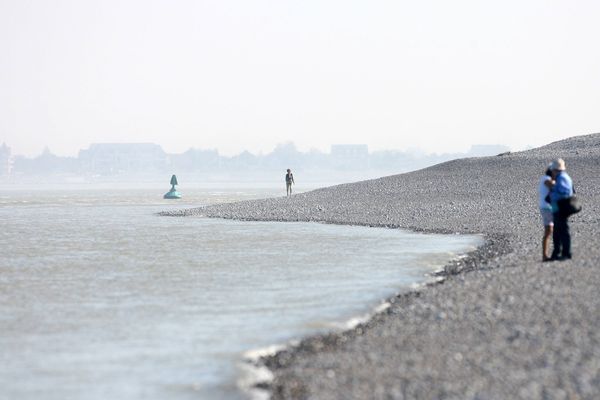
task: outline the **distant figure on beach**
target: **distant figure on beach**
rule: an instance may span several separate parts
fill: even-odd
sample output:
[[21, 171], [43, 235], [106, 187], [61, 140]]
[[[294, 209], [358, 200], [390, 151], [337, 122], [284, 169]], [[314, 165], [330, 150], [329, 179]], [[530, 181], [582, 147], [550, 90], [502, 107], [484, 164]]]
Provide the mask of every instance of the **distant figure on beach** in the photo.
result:
[[538, 187], [539, 203], [539, 208], [544, 229], [542, 244], [543, 261], [549, 261], [550, 259], [549, 251], [550, 243], [550, 239], [553, 233], [553, 219], [552, 206], [550, 202], [550, 192], [555, 181], [552, 178], [552, 172], [551, 168], [552, 164], [550, 164], [546, 170], [545, 174], [541, 176]]
[[564, 160], [560, 158], [552, 162], [551, 167], [554, 184], [550, 192], [550, 196], [553, 215], [553, 250], [551, 260], [560, 260], [571, 259], [571, 240], [568, 223], [569, 214], [560, 208], [564, 207], [562, 200], [573, 198], [574, 191], [571, 177], [567, 174]]
[[287, 169], [287, 172], [285, 176], [286, 188], [287, 197], [292, 195], [292, 184], [294, 184], [294, 178], [292, 173], [290, 169]]

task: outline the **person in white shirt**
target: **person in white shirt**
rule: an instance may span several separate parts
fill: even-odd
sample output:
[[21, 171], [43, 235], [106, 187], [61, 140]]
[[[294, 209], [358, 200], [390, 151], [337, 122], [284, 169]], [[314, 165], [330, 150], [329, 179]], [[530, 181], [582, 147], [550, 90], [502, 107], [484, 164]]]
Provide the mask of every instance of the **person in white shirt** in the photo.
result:
[[551, 261], [548, 253], [550, 242], [553, 232], [553, 221], [552, 206], [549, 200], [550, 191], [554, 183], [550, 167], [549, 166], [544, 175], [540, 177], [538, 189], [539, 199], [539, 208], [544, 228], [544, 233], [542, 243], [543, 261]]

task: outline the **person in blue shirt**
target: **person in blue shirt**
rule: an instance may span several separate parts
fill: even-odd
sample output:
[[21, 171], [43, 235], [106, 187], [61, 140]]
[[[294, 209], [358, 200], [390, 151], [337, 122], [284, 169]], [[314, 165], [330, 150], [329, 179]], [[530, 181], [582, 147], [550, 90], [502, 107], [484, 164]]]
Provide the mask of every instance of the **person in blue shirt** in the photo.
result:
[[568, 223], [568, 217], [561, 213], [558, 206], [560, 200], [572, 197], [574, 193], [572, 180], [566, 171], [566, 166], [564, 160], [559, 158], [553, 162], [551, 167], [553, 178], [555, 182], [550, 193], [550, 197], [553, 215], [554, 228], [553, 229], [553, 252], [551, 258], [553, 260], [560, 260], [571, 259], [571, 240]]

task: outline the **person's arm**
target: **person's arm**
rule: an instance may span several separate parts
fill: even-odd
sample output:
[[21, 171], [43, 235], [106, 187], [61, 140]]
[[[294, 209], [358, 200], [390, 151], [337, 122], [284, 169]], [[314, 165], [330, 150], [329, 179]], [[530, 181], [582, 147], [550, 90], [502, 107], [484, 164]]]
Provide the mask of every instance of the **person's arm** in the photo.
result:
[[548, 180], [544, 181], [544, 185], [545, 185], [550, 189], [552, 189], [556, 182], [555, 181], [551, 179], [546, 179]]

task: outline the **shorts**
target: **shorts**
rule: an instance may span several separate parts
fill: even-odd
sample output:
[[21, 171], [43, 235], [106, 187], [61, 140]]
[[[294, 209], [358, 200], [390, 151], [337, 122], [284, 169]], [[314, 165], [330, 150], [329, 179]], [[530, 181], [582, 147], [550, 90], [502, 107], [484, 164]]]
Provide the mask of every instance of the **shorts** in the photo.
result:
[[552, 226], [554, 225], [553, 220], [553, 214], [551, 210], [547, 209], [540, 209], [540, 212], [542, 220], [544, 226]]

